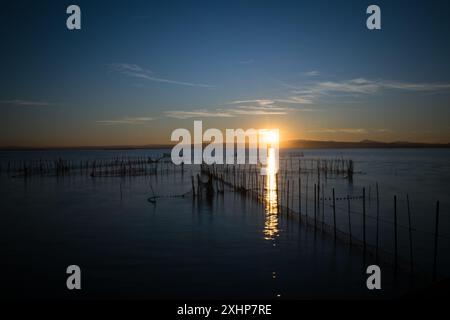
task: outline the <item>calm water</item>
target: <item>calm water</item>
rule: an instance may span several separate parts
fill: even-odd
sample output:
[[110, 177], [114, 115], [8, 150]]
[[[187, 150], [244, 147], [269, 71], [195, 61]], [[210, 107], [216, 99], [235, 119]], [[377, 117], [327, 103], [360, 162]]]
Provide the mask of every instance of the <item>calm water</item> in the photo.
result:
[[[303, 150], [305, 157], [310, 158], [330, 159], [339, 158], [353, 159], [355, 163], [355, 171], [360, 172], [354, 175], [353, 183], [342, 177], [332, 177], [326, 180], [322, 179], [321, 184], [325, 192], [325, 198], [332, 196], [332, 188], [335, 188], [336, 198], [344, 198], [348, 195], [358, 196], [362, 195], [362, 187], [366, 189], [366, 229], [368, 243], [374, 245], [376, 237], [376, 183], [379, 187], [379, 210], [380, 214], [379, 229], [379, 244], [387, 253], [394, 253], [394, 195], [397, 196], [397, 213], [399, 254], [404, 258], [409, 258], [408, 218], [406, 196], [409, 194], [413, 244], [414, 261], [423, 272], [430, 272], [433, 258], [434, 242], [436, 201], [440, 201], [438, 256], [438, 271], [448, 276], [450, 275], [450, 257], [447, 253], [450, 247], [450, 149], [337, 149], [335, 150]], [[362, 200], [351, 202], [352, 232], [358, 239], [362, 239]], [[349, 228], [347, 216], [347, 202], [343, 199], [336, 202], [337, 218], [337, 224], [340, 230], [347, 232]], [[310, 199], [310, 213], [313, 203], [313, 183], [317, 183], [317, 178], [315, 174], [309, 176], [310, 182], [308, 198]], [[331, 201], [325, 201], [325, 221], [331, 224]], [[304, 177], [302, 177], [302, 194], [306, 195]], [[284, 156], [290, 168], [288, 151]], [[298, 151], [289, 151], [293, 153]]]
[[[2, 282], [2, 291], [11, 297], [87, 297], [192, 298], [304, 298], [387, 297], [401, 294], [410, 289], [410, 282], [401, 274], [394, 284], [389, 267], [383, 265], [383, 291], [374, 293], [364, 288], [366, 278], [361, 251], [333, 241], [333, 237], [298, 223], [297, 219], [283, 215], [269, 217], [263, 204], [228, 190], [209, 201], [196, 201], [189, 195], [174, 198], [191, 190], [190, 172], [179, 174], [126, 178], [91, 178], [87, 176], [12, 178], [3, 174], [0, 180], [1, 207], [0, 224], [0, 248], [2, 273], [7, 275]], [[435, 200], [441, 200], [440, 232], [444, 236], [449, 234], [450, 150], [302, 150], [306, 158], [352, 158], [355, 162], [356, 173], [352, 184], [342, 177], [331, 177], [323, 182], [326, 194], [334, 187], [338, 196], [361, 194], [362, 187], [371, 188], [371, 200], [367, 204], [367, 217], [375, 216], [374, 186], [378, 181], [380, 192], [380, 214], [385, 222], [379, 240], [386, 251], [392, 249], [392, 196], [398, 195], [399, 224], [407, 225], [403, 198], [408, 193], [411, 200], [415, 258], [425, 276], [430, 272], [433, 232]], [[136, 150], [132, 151], [80, 151], [0, 152], [2, 166], [9, 160], [30, 160], [62, 158], [76, 160], [107, 159], [118, 156], [158, 156], [162, 150]], [[82, 268], [82, 291], [75, 293], [65, 290], [65, 267], [75, 263]], [[439, 274], [445, 274], [448, 269], [448, 241], [443, 237], [439, 242]], [[352, 203], [353, 235], [360, 238], [360, 203], [356, 201]], [[346, 206], [338, 202], [337, 227], [344, 232], [347, 227]], [[404, 256], [407, 252], [407, 229], [399, 229], [400, 251]], [[368, 218], [367, 232], [373, 242], [374, 219]], [[147, 201], [153, 189], [155, 194], [163, 196], [154, 204]], [[325, 205], [324, 220], [329, 223], [331, 209]], [[308, 196], [312, 209], [312, 188], [308, 192], [302, 187], [303, 196]], [[282, 162], [289, 158], [289, 153], [282, 153]], [[309, 183], [315, 183], [311, 173]]]

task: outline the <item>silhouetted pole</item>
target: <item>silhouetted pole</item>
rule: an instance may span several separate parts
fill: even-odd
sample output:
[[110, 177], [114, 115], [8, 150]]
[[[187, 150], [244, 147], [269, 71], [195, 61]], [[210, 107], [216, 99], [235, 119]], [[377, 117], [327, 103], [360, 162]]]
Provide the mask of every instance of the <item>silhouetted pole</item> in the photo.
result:
[[324, 213], [325, 209], [324, 202], [324, 186], [322, 183], [322, 231], [324, 228]]
[[299, 223], [301, 223], [301, 177], [299, 177]]
[[320, 181], [319, 179], [317, 186], [317, 214], [320, 220]]
[[351, 215], [350, 204], [350, 200], [349, 195], [347, 195], [347, 199], [348, 213], [348, 223], [349, 233], [350, 247], [352, 244], [352, 240], [351, 223]]
[[363, 249], [364, 259], [366, 255], [366, 222], [365, 205], [365, 188], [363, 188]]
[[409, 200], [409, 195], [407, 195], [407, 210], [408, 214], [409, 230], [409, 237], [410, 255], [410, 269], [411, 275], [413, 272], [413, 251], [412, 240], [412, 236], [411, 217]]
[[333, 197], [333, 213], [334, 229], [334, 239], [336, 242], [336, 214], [335, 197], [335, 191], [334, 187], [332, 191]]
[[316, 197], [317, 199], [316, 188], [316, 184], [314, 184], [314, 225], [315, 229], [317, 227], [316, 224], [317, 220], [316, 219], [316, 210], [317, 203], [316, 199], [317, 201]]
[[394, 196], [394, 260], [394, 270], [395, 274], [397, 273], [398, 261], [398, 252], [397, 225], [397, 198], [398, 197]]
[[287, 215], [289, 212], [289, 197], [290, 189], [289, 191], [290, 187], [290, 180], [288, 180], [287, 183], [287, 194], [286, 201]]
[[376, 184], [376, 203], [377, 209], [376, 220], [376, 261], [378, 264], [378, 258], [379, 240], [379, 194], [378, 181]]
[[277, 212], [280, 213], [280, 202], [281, 202], [279, 190], [279, 185], [280, 185], [278, 181], [278, 176], [279, 178], [278, 172], [275, 177], [276, 184], [276, 188], [277, 204]]
[[433, 281], [436, 281], [437, 277], [437, 257], [438, 241], [439, 221], [439, 201], [437, 201], [436, 208], [436, 213], [435, 232], [434, 251], [433, 270], [433, 278], [432, 276]]
[[306, 211], [306, 217], [308, 217], [308, 190], [309, 192], [308, 187], [309, 177], [307, 174], [306, 185], [306, 189], [305, 200], [306, 208], [305, 213]]

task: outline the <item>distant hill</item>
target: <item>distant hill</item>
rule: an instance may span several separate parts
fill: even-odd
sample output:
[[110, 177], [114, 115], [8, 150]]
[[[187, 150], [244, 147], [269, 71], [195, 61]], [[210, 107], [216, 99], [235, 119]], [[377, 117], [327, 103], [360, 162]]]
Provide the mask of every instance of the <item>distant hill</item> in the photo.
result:
[[[368, 140], [364, 140], [357, 142], [327, 141], [297, 139], [281, 142], [281, 148], [299, 148], [322, 149], [345, 148], [450, 148], [450, 143], [446, 144], [430, 143], [404, 142], [402, 141], [392, 142], [383, 142]], [[119, 150], [142, 149], [170, 149], [176, 144], [149, 144], [147, 145], [127, 145], [105, 146], [87, 146], [65, 147], [20, 147], [16, 146], [0, 147], [0, 150], [6, 151], [37, 150]], [[204, 143], [204, 148], [208, 143]]]
[[297, 140], [293, 140], [287, 141], [281, 144], [282, 148], [346, 148], [450, 148], [450, 143], [445, 144], [431, 143], [403, 142], [404, 141], [392, 142], [383, 142], [368, 140], [364, 140], [357, 142], [324, 141], [308, 140], [303, 140], [299, 139]]
[[0, 147], [0, 151], [15, 151], [38, 150], [122, 150], [145, 149], [170, 149], [175, 145], [163, 144], [150, 144], [148, 145], [122, 145], [100, 146], [81, 146], [61, 147], [55, 146], [57, 147], [38, 147], [16, 146], [10, 146]]

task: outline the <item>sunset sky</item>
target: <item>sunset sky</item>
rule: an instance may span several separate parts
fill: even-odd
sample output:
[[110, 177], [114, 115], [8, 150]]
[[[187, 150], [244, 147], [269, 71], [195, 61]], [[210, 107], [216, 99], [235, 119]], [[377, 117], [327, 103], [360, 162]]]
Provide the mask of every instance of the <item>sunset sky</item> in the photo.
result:
[[[0, 4], [0, 32], [2, 45], [0, 64], [0, 146], [47, 146], [134, 145], [170, 142], [170, 133], [177, 128], [193, 129], [193, 120], [204, 120], [204, 128], [280, 128], [282, 140], [301, 139], [355, 141], [366, 139], [386, 141], [450, 142], [450, 43], [448, 39], [450, 3], [446, 1], [228, 1], [133, 1], [129, 3], [114, 1], [12, 1]], [[382, 31], [369, 31], [366, 27], [366, 7], [375, 2], [382, 10]], [[66, 6], [78, 3], [82, 12], [82, 31], [69, 31], [66, 27]]]

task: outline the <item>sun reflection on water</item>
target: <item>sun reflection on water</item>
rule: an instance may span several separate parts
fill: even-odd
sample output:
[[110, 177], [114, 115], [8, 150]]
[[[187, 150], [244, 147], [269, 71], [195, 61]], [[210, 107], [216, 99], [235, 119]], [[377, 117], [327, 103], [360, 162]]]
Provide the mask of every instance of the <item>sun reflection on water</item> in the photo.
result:
[[278, 224], [278, 202], [276, 174], [275, 152], [273, 148], [269, 148], [268, 151], [266, 178], [266, 184], [264, 192], [264, 202], [266, 219], [265, 220], [264, 235], [266, 240], [274, 240], [279, 233]]

